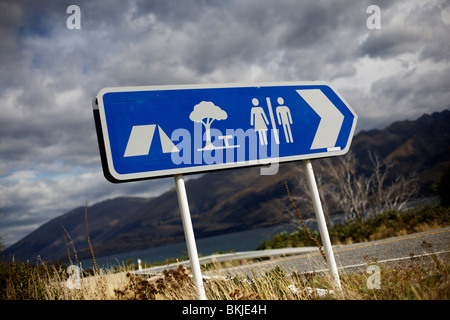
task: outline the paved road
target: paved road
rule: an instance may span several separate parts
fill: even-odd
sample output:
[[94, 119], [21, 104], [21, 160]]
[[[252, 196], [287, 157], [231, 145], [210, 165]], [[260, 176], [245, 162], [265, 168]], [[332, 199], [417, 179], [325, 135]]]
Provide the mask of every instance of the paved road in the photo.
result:
[[[377, 241], [348, 245], [338, 246], [334, 246], [333, 249], [338, 267], [341, 270], [351, 271], [356, 269], [365, 270], [369, 262], [376, 260], [380, 263], [390, 263], [410, 259], [411, 255], [418, 256], [428, 256], [432, 253], [436, 253], [441, 256], [450, 256], [450, 226], [449, 228], [437, 229], [419, 233], [385, 239]], [[327, 270], [327, 264], [319, 253], [312, 253], [280, 258], [222, 270], [224, 274], [235, 275], [251, 275], [252, 272], [256, 274], [262, 274], [278, 265], [288, 272], [296, 271], [301, 273], [314, 271], [319, 272]]]

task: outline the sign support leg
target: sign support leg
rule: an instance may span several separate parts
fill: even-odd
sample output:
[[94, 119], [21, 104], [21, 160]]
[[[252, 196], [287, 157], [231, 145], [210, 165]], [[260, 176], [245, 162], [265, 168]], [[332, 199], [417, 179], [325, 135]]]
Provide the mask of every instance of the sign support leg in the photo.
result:
[[310, 190], [317, 221], [328, 265], [331, 274], [335, 283], [336, 287], [340, 290], [341, 286], [340, 280], [334, 256], [324, 215], [314, 174], [310, 160], [304, 160], [303, 163], [305, 170], [308, 186]]
[[189, 257], [190, 261], [193, 278], [196, 288], [197, 295], [199, 300], [206, 300], [206, 296], [204, 287], [202, 277], [196, 244], [193, 229], [188, 202], [185, 185], [183, 178], [181, 174], [174, 175], [176, 187], [177, 194], [182, 218], [183, 227], [185, 235], [188, 252]]

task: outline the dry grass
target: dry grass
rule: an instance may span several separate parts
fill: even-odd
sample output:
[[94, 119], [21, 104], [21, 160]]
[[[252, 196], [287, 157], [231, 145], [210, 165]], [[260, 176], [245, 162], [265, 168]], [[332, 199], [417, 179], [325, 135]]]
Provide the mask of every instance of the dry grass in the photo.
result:
[[[347, 272], [340, 272], [342, 291], [336, 290], [330, 275], [324, 274], [287, 272], [279, 267], [268, 266], [258, 273], [252, 271], [251, 275], [240, 274], [230, 277], [225, 268], [218, 266], [203, 273], [210, 278], [204, 280], [206, 295], [209, 300], [309, 300], [313, 299], [362, 300], [395, 300], [399, 299], [414, 300], [448, 300], [450, 296], [450, 267], [448, 261], [450, 257], [446, 254], [438, 256], [434, 255], [424, 258], [415, 258], [396, 265], [379, 265], [381, 271], [380, 276], [381, 284], [379, 289], [368, 289], [367, 282], [370, 275], [364, 271], [351, 273]], [[11, 268], [6, 281], [1, 289], [2, 299], [61, 300], [187, 300], [196, 299], [195, 286], [188, 270], [182, 267], [176, 270], [164, 271], [162, 275], [150, 277], [134, 275], [125, 269], [118, 273], [113, 270], [101, 270], [94, 276], [81, 276], [79, 289], [70, 289], [68, 285], [68, 276], [65, 268], [41, 265], [39, 270], [30, 266], [21, 266], [22, 270]]]
[[[381, 285], [379, 289], [371, 289], [366, 285], [370, 275], [365, 272], [340, 272], [342, 289], [337, 291], [329, 274], [309, 274], [289, 273], [279, 267], [271, 268], [255, 273], [250, 276], [243, 274], [231, 277], [226, 274], [226, 270], [221, 267], [208, 271], [209, 279], [204, 280], [206, 295], [209, 300], [309, 300], [313, 299], [362, 300], [418, 300], [448, 300], [450, 296], [450, 286], [448, 255], [440, 256], [433, 256], [426, 258], [415, 258], [393, 266], [379, 265]], [[69, 289], [67, 284], [68, 278], [63, 270], [54, 270], [40, 276], [40, 278], [29, 282], [33, 287], [29, 289], [28, 299], [72, 300], [196, 300], [195, 286], [188, 270], [181, 266], [177, 270], [164, 271], [161, 275], [152, 277], [134, 275], [127, 271], [114, 274], [112, 270], [102, 271], [94, 276], [82, 277], [80, 289]], [[18, 290], [10, 290], [8, 299], [20, 299], [26, 297], [21, 297]]]
[[[206, 295], [209, 300], [303, 300], [320, 299], [373, 300], [394, 300], [398, 299], [413, 300], [419, 299], [428, 300], [450, 300], [450, 275], [449, 253], [440, 256], [434, 255], [422, 258], [413, 258], [409, 261], [393, 266], [379, 265], [381, 285], [379, 289], [370, 289], [367, 284], [370, 275], [363, 271], [351, 273], [340, 272], [342, 290], [336, 290], [331, 276], [327, 274], [301, 274], [284, 270], [271, 264], [265, 264], [265, 268], [257, 273], [252, 270], [252, 275], [238, 274], [231, 277], [228, 273], [228, 264], [214, 264], [206, 266], [204, 272], [210, 277], [204, 280]], [[67, 275], [67, 266], [59, 265], [48, 265], [41, 261], [36, 265], [25, 263], [0, 261], [0, 299], [10, 300], [187, 300], [196, 299], [195, 286], [188, 270], [181, 267], [177, 270], [167, 271], [156, 277], [132, 275], [127, 267], [95, 270], [91, 276], [87, 273], [80, 273], [79, 285], [76, 289], [70, 285], [73, 275]], [[401, 232], [400, 228], [382, 221], [372, 236], [376, 238], [383, 237], [392, 232]], [[430, 218], [431, 222], [414, 224], [421, 231], [441, 225]], [[346, 238], [345, 242], [354, 240]]]
[[[242, 274], [232, 277], [228, 276], [225, 269], [220, 267], [208, 271], [209, 279], [204, 280], [206, 295], [209, 300], [311, 300], [322, 299], [345, 300], [446, 300], [450, 299], [450, 266], [448, 262], [449, 254], [438, 256], [434, 255], [422, 258], [416, 258], [393, 265], [378, 265], [380, 269], [380, 289], [372, 289], [368, 287], [368, 280], [371, 275], [364, 271], [356, 272], [340, 272], [342, 289], [337, 291], [330, 275], [326, 273], [317, 274], [313, 273], [301, 274], [293, 272], [289, 273], [279, 267], [268, 267], [258, 273], [252, 272], [251, 276]], [[125, 287], [116, 292], [116, 299], [183, 299], [196, 299], [194, 284], [186, 269], [181, 266], [178, 270], [167, 272], [157, 278], [128, 275], [128, 282]], [[367, 265], [376, 263], [373, 261], [367, 261]]]
[[123, 287], [127, 283], [126, 274], [125, 272], [117, 273], [113, 273], [110, 271], [106, 271], [100, 270], [99, 273], [94, 276], [82, 277], [80, 280], [80, 288], [78, 289], [74, 288], [70, 289], [67, 284], [68, 278], [56, 279], [61, 281], [53, 281], [48, 284], [46, 288], [46, 300], [112, 300], [116, 299], [115, 290], [117, 288]]
[[[215, 276], [204, 280], [206, 295], [208, 300], [298, 300], [324, 298], [329, 296], [322, 296], [312, 287], [303, 287], [306, 278], [297, 274], [287, 275], [282, 269], [277, 268], [267, 271], [264, 275], [250, 277], [242, 276], [233, 277], [223, 276], [221, 270], [215, 270]], [[127, 272], [128, 283], [124, 287], [115, 290], [117, 299], [146, 300], [192, 300], [196, 299], [195, 287], [189, 271], [181, 266], [176, 270], [165, 271], [161, 276], [151, 277], [137, 276]]]

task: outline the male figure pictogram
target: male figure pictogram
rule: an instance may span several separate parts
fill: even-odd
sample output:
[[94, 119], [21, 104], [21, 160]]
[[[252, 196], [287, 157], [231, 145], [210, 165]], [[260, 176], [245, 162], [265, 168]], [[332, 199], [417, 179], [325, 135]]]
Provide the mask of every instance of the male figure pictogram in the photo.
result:
[[290, 125], [293, 123], [291, 115], [290, 110], [287, 106], [283, 106], [284, 102], [283, 98], [279, 97], [276, 102], [281, 105], [276, 108], [277, 120], [278, 118], [278, 124], [282, 125], [283, 127], [286, 140], [287, 143], [292, 143], [293, 139], [291, 130]]

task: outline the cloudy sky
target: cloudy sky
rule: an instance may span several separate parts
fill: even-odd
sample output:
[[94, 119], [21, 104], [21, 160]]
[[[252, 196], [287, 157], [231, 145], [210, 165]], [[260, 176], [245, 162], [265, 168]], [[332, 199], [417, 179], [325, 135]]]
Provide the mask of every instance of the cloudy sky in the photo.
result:
[[[450, 2], [446, 0], [389, 1], [332, 0], [187, 0], [173, 1], [169, 0], [33, 1], [1, 0], [0, 5], [0, 219], [0, 235], [5, 245], [10, 245], [45, 222], [71, 209], [121, 195], [152, 196], [174, 185], [171, 179], [155, 180], [117, 185], [107, 182], [102, 173], [90, 101], [102, 87], [112, 86], [321, 80], [330, 82], [343, 95], [359, 116], [357, 131], [383, 127], [396, 120], [414, 119], [425, 113], [449, 109], [450, 96]], [[66, 24], [72, 13], [67, 13], [67, 8], [74, 3], [81, 9], [80, 29], [68, 29]], [[367, 21], [376, 23], [374, 11], [366, 11], [371, 4], [380, 7], [380, 29], [368, 28]]]

